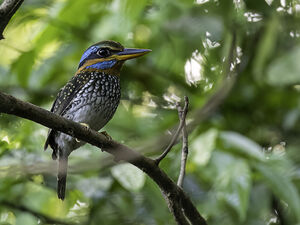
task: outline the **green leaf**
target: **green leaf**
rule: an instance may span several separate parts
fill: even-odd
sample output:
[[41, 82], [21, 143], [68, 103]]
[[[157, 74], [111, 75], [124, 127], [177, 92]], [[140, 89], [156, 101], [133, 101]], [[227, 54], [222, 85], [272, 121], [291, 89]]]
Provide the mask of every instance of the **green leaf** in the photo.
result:
[[[63, 203], [62, 205], [59, 199], [58, 199], [54, 190], [49, 189], [42, 185], [37, 184], [32, 182], [27, 182], [24, 186], [22, 190], [23, 194], [22, 193], [22, 198], [20, 201], [21, 204], [29, 208], [44, 214], [49, 215], [49, 216], [54, 215], [57, 217], [62, 217], [66, 215], [68, 209]], [[69, 200], [68, 198], [66, 202], [70, 201]], [[67, 191], [67, 195], [69, 194]]]
[[240, 133], [225, 131], [227, 132], [222, 132], [220, 135], [220, 140], [224, 148], [227, 149], [232, 150], [248, 157], [253, 158], [257, 160], [264, 160], [264, 156], [262, 152], [262, 148], [256, 143], [248, 138], [239, 134]]
[[10, 211], [6, 210], [0, 209], [1, 210], [0, 215], [0, 225], [8, 225], [15, 224], [16, 218], [14, 213]]
[[247, 163], [243, 160], [239, 160], [231, 156], [231, 163], [223, 167], [222, 171], [217, 177], [215, 182], [215, 186], [217, 193], [217, 198], [222, 201], [223, 201], [234, 209], [237, 213], [240, 221], [245, 221], [249, 202], [249, 198], [251, 183], [251, 172], [249, 167]]
[[126, 189], [130, 191], [136, 191], [140, 190], [143, 186], [145, 182], [145, 174], [140, 170], [133, 166], [133, 165], [126, 163], [127, 164], [122, 164], [115, 166], [111, 169], [111, 172], [114, 178]]
[[98, 198], [104, 195], [105, 191], [106, 191], [110, 188], [113, 181], [113, 178], [109, 177], [100, 177], [102, 178], [96, 177], [92, 177], [90, 178], [82, 179], [78, 182], [77, 186], [79, 190], [81, 190], [84, 195], [88, 197], [98, 197]]
[[[292, 181], [290, 176], [287, 175], [282, 172], [282, 168], [278, 162], [277, 164], [275, 160], [269, 160], [268, 162], [260, 163], [254, 163], [255, 168], [261, 173], [266, 181], [269, 185], [270, 189], [272, 189], [275, 195], [276, 195], [282, 200], [286, 202], [289, 208], [293, 213], [299, 224], [300, 220], [300, 197], [296, 187], [295, 186]], [[278, 168], [275, 167], [279, 164]], [[284, 170], [287, 171], [287, 169]]]
[[267, 81], [270, 85], [279, 86], [289, 85], [293, 84], [298, 83], [300, 82], [300, 65], [299, 61], [300, 55], [300, 46], [297, 46], [297, 47], [278, 58], [273, 61], [269, 66], [267, 72]]
[[197, 137], [192, 143], [190, 147], [192, 158], [191, 156], [192, 161], [198, 165], [204, 166], [208, 163], [211, 157], [211, 154], [215, 147], [216, 140], [218, 133], [219, 132], [215, 129], [211, 129]]
[[18, 81], [21, 86], [26, 87], [27, 87], [29, 79], [35, 59], [35, 52], [33, 51], [27, 51], [29, 52], [22, 53], [18, 59], [13, 63], [12, 67], [12, 71], [16, 72]]
[[123, 11], [124, 9], [124, 16], [132, 20], [136, 20], [138, 17], [138, 16], [142, 14], [142, 11], [145, 7], [147, 3], [147, 0], [138, 0], [140, 1], [132, 0], [124, 0], [119, 3], [121, 3], [120, 6]]
[[259, 82], [262, 78], [266, 63], [271, 58], [273, 53], [276, 46], [276, 40], [278, 30], [279, 22], [276, 16], [272, 16], [269, 20], [266, 26], [265, 32], [264, 33], [260, 41], [259, 40], [257, 51], [254, 59], [253, 68], [254, 76]]
[[16, 219], [16, 225], [37, 225], [38, 223], [37, 219], [32, 215], [28, 213], [18, 213]]

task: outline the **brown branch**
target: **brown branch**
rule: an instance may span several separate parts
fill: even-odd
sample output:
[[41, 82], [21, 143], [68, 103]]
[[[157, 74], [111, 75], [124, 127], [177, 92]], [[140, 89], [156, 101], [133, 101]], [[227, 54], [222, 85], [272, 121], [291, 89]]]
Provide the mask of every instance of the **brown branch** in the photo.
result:
[[[183, 182], [185, 174], [186, 164], [188, 153], [188, 136], [186, 126], [186, 121], [184, 120], [184, 124], [182, 130], [183, 135], [182, 138], [182, 147], [181, 164], [180, 171], [177, 183], [178, 186], [182, 188], [183, 186]], [[180, 120], [182, 120], [186, 118], [183, 118], [184, 110], [180, 107], [182, 106], [178, 106], [178, 111]], [[188, 102], [188, 98], [189, 97], [185, 96], [185, 102]]]
[[45, 126], [67, 134], [98, 147], [114, 156], [118, 160], [124, 160], [134, 165], [143, 171], [158, 185], [168, 202], [169, 208], [176, 220], [178, 224], [185, 224], [185, 221], [179, 221], [181, 218], [174, 214], [174, 210], [171, 206], [181, 207], [189, 221], [193, 224], [205, 225], [206, 223], [205, 219], [201, 216], [194, 205], [181, 188], [180, 188], [157, 166], [154, 160], [146, 157], [124, 145], [115, 141], [109, 140], [103, 135], [93, 130], [43, 109], [32, 104], [24, 102], [15, 98], [14, 97], [0, 92], [0, 112], [15, 115], [38, 123]]
[[162, 159], [164, 159], [169, 152], [172, 148], [176, 142], [180, 134], [182, 129], [184, 126], [187, 113], [188, 109], [188, 103], [189, 105], [188, 99], [185, 95], [185, 104], [184, 106], [182, 115], [180, 117], [180, 122], [178, 127], [171, 140], [169, 144], [162, 154], [157, 158], [156, 157], [155, 162], [158, 166]]
[[5, 28], [12, 17], [16, 12], [23, 2], [25, 0], [4, 0], [0, 6], [0, 40], [3, 39], [4, 39], [3, 33]]
[[22, 205], [18, 205], [14, 203], [7, 201], [0, 201], [0, 205], [6, 206], [6, 207], [17, 210], [29, 213], [40, 219], [43, 223], [50, 224], [70, 225], [72, 225], [75, 223], [70, 223], [57, 219], [55, 219], [46, 215], [31, 209]]
[[[176, 224], [185, 225], [190, 225], [190, 224], [185, 216], [181, 206], [181, 200], [177, 197], [179, 196], [172, 196], [172, 197], [166, 193], [162, 192], [163, 195], [167, 203], [169, 210], [173, 213], [171, 214], [176, 215], [175, 220], [178, 223]], [[170, 198], [175, 199], [177, 200], [175, 201], [170, 201]], [[194, 223], [197, 224], [199, 223]]]

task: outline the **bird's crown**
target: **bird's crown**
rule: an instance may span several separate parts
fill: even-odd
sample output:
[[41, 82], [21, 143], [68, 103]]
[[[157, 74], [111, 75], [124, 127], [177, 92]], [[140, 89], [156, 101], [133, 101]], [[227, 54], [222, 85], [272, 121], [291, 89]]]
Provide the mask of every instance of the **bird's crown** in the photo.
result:
[[142, 49], [124, 48], [119, 42], [111, 41], [101, 41], [89, 47], [83, 54], [80, 60], [77, 73], [81, 72], [83, 70], [88, 69], [104, 71], [110, 70], [109, 71], [114, 74], [119, 74], [121, 68], [124, 61], [130, 59], [138, 57], [144, 55], [152, 50], [146, 49]]

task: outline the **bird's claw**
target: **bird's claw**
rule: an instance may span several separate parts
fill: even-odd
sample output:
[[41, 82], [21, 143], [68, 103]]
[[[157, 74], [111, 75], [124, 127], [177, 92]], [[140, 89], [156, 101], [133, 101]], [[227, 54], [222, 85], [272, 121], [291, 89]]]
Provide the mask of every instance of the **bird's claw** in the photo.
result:
[[105, 131], [103, 131], [99, 133], [103, 134], [110, 142], [112, 139], [112, 137]]
[[80, 123], [80, 124], [88, 129], [89, 128], [91, 127], [86, 123]]
[[[88, 124], [86, 123], [79, 123], [87, 129], [89, 129], [90, 128]], [[76, 142], [78, 142], [79, 144], [80, 140], [76, 138], [76, 140], [75, 138]]]

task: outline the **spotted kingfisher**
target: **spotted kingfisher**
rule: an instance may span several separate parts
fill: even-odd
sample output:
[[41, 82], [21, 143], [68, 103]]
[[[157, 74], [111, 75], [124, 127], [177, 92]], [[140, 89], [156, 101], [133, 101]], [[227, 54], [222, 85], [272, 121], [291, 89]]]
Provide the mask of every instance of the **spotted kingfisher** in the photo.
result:
[[[72, 78], [59, 92], [52, 106], [51, 111], [68, 119], [85, 125], [97, 131], [104, 127], [108, 121], [112, 118], [117, 108], [120, 101], [120, 71], [122, 66], [126, 60], [135, 58], [144, 55], [152, 50], [146, 49], [142, 49], [124, 48], [120, 43], [113, 41], [102, 41], [91, 46], [84, 52], [80, 60], [77, 72]], [[68, 158], [71, 152], [85, 144], [85, 143], [68, 135], [58, 131], [50, 129], [45, 143], [44, 150], [50, 145], [53, 150], [52, 157], [54, 161], [58, 158], [57, 192], [58, 198], [63, 200], [65, 198], [66, 182], [68, 162]]]

